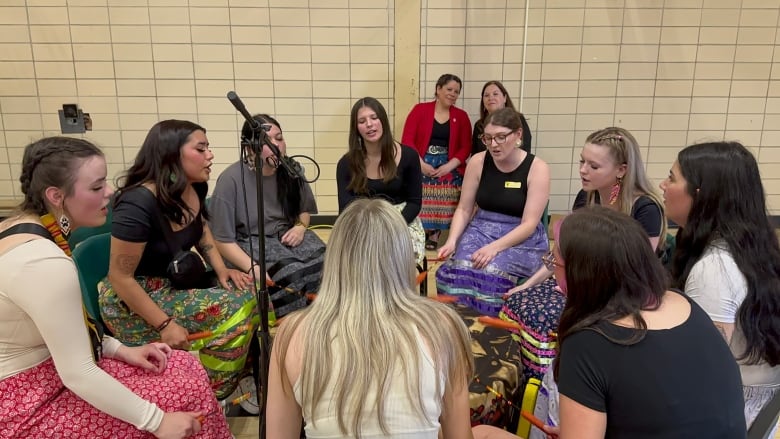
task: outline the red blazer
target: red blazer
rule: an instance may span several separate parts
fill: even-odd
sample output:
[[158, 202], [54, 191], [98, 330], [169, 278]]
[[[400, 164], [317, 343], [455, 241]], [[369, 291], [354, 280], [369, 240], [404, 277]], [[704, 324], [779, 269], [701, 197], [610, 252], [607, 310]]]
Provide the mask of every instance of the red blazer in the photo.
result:
[[[433, 128], [435, 108], [435, 101], [416, 104], [407, 117], [404, 126], [401, 143], [415, 148], [420, 156], [424, 157], [427, 151]], [[457, 170], [463, 175], [465, 171], [466, 161], [471, 151], [472, 125], [466, 112], [459, 108], [450, 106], [450, 129], [448, 159], [457, 158], [461, 163]]]

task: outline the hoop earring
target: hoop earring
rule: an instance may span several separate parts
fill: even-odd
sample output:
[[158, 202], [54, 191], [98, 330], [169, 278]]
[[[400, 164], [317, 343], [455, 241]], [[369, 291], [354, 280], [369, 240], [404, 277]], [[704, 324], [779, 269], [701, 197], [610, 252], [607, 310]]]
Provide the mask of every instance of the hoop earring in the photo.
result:
[[617, 181], [616, 182], [613, 186], [610, 193], [609, 204], [614, 206], [617, 202], [622, 188], [622, 177], [617, 177]]

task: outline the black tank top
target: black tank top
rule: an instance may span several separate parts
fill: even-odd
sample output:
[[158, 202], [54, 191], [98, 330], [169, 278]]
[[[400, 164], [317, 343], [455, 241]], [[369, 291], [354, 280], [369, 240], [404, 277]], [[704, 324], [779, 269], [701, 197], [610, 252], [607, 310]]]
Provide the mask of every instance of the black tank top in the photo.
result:
[[522, 218], [528, 193], [527, 183], [529, 171], [535, 155], [528, 153], [523, 161], [512, 172], [504, 173], [497, 168], [490, 153], [486, 152], [484, 160], [481, 178], [476, 196], [476, 202], [480, 209]]
[[449, 144], [450, 122], [449, 120], [443, 124], [438, 122], [434, 118], [434, 123], [431, 138], [428, 145], [434, 145], [442, 147], [447, 148]]

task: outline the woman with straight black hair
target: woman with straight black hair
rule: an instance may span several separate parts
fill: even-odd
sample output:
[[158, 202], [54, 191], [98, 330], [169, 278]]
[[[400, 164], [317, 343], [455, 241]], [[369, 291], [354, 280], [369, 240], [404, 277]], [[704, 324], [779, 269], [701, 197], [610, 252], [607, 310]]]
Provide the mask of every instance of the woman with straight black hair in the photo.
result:
[[677, 245], [673, 260], [672, 273], [675, 284], [705, 309], [729, 345], [740, 366], [743, 384], [746, 423], [751, 425], [757, 414], [780, 388], [780, 269], [780, 248], [774, 227], [768, 218], [764, 191], [758, 166], [754, 157], [748, 149], [736, 142], [716, 142], [689, 146], [681, 151], [667, 178], [661, 185], [669, 218], [680, 225], [676, 239]]
[[[746, 437], [738, 367], [706, 314], [696, 303], [679, 292], [668, 290], [665, 270], [647, 241], [647, 237], [639, 223], [628, 216], [600, 206], [580, 209], [562, 221], [559, 240], [553, 252], [544, 258], [545, 263], [554, 271], [561, 287], [568, 292], [559, 327], [559, 350], [553, 367], [560, 394], [560, 431], [548, 430], [563, 439], [630, 438], [712, 438], [733, 439]], [[507, 438], [505, 434], [484, 427], [473, 430], [476, 438]]]

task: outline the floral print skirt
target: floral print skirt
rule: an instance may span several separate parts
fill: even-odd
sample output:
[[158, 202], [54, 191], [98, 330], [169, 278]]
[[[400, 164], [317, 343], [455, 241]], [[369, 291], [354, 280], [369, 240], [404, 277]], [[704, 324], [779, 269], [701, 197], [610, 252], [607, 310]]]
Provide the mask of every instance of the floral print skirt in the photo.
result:
[[[154, 439], [153, 435], [97, 409], [64, 386], [50, 357], [43, 363], [0, 381], [0, 393], [3, 397], [3, 402], [0, 406], [0, 438], [99, 438]], [[226, 439], [232, 437], [221, 407], [209, 388], [209, 381], [203, 368], [193, 356], [183, 351], [174, 351], [169, 357], [166, 369], [160, 374], [151, 373], [117, 360], [105, 358], [98, 363], [99, 367], [140, 397], [156, 404], [165, 412], [180, 411], [200, 411], [206, 414], [199, 434], [191, 437], [202, 439]]]
[[[158, 277], [136, 277], [136, 281], [162, 310], [190, 333], [212, 331], [213, 335], [194, 341], [189, 350], [199, 351], [199, 357], [209, 376], [212, 388], [219, 399], [223, 399], [232, 393], [241, 378], [251, 373], [246, 363], [250, 342], [259, 321], [256, 309], [256, 300], [251, 290], [232, 289], [228, 291], [220, 286], [202, 289], [177, 290], [172, 287], [169, 279]], [[118, 297], [107, 277], [98, 284], [101, 314], [108, 330], [118, 339], [127, 345], [140, 345], [161, 339], [159, 333], [142, 318], [129, 309], [125, 303]]]

